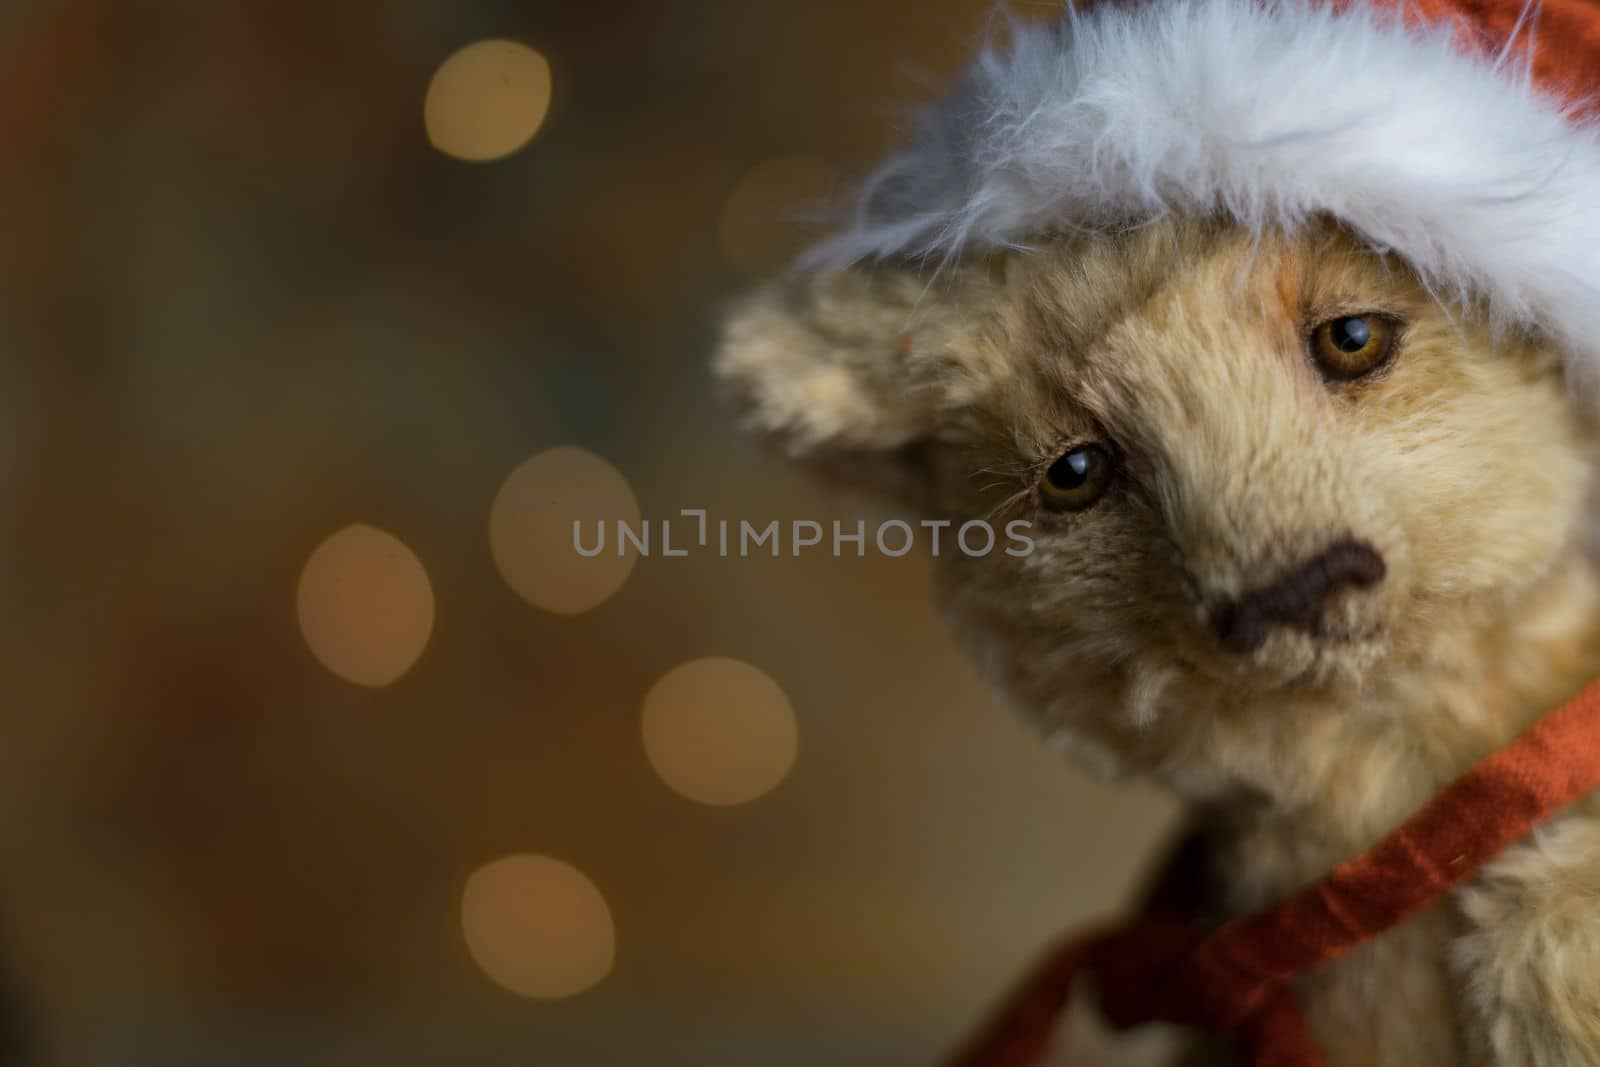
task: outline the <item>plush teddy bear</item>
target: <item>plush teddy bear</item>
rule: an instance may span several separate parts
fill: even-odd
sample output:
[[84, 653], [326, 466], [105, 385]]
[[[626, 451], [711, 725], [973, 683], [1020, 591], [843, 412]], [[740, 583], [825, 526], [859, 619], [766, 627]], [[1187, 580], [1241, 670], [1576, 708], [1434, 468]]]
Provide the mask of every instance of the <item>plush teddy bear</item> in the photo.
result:
[[[1600, 349], [1600, 145], [1590, 96], [1600, 89], [1600, 8], [1591, 0], [1423, 0], [1406, 8], [1280, 0], [1149, 0], [1087, 5], [1040, 25], [1012, 25], [867, 182], [850, 223], [731, 315], [716, 363], [757, 427], [803, 464], [881, 493], [909, 514], [943, 521], [1029, 522], [1032, 552], [940, 553], [937, 577], [941, 606], [983, 675], [1050, 736], [1095, 769], [1159, 780], [1188, 800], [1206, 844], [1221, 917], [1249, 915], [1311, 884], [1381, 840], [1400, 854], [1416, 845], [1385, 835], [1600, 674], [1600, 572], [1593, 543]], [[1453, 856], [1401, 858], [1444, 888], [1332, 959], [1292, 978], [1293, 999], [1326, 1062], [1343, 1065], [1600, 1064], [1600, 803], [1563, 796], [1531, 832], [1457, 878]], [[1484, 804], [1449, 810], [1446, 830], [1469, 842], [1496, 812]], [[1335, 926], [1352, 903], [1317, 889]]]

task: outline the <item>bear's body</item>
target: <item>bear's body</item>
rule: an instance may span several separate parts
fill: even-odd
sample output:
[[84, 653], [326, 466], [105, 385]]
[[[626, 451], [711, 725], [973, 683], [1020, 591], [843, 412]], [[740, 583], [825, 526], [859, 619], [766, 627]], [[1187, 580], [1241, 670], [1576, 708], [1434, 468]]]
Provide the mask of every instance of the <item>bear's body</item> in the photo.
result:
[[[1600, 575], [1590, 537], [1597, 431], [1591, 404], [1572, 388], [1558, 348], [1536, 331], [1494, 325], [1477, 305], [1435, 297], [1400, 257], [1378, 253], [1329, 220], [1261, 233], [1219, 219], [1175, 216], [1120, 234], [1048, 237], [1025, 250], [961, 258], [934, 276], [888, 265], [799, 276], [755, 297], [734, 316], [718, 364], [746, 401], [752, 420], [799, 460], [875, 487], [930, 518], [1033, 522], [1032, 554], [940, 557], [941, 605], [984, 674], [1054, 740], [1099, 770], [1157, 778], [1188, 799], [1217, 844], [1225, 911], [1238, 915], [1268, 905], [1375, 842], [1463, 771], [1600, 674]], [[1332, 1065], [1600, 1064], [1600, 804], [1573, 805], [1433, 908], [1302, 980], [1306, 1016]], [[1352, 373], [1325, 344], [1329, 326], [1393, 331], [1382, 357]], [[1093, 495], [1058, 484], [1061, 458], [1089, 448], [1111, 473]]]

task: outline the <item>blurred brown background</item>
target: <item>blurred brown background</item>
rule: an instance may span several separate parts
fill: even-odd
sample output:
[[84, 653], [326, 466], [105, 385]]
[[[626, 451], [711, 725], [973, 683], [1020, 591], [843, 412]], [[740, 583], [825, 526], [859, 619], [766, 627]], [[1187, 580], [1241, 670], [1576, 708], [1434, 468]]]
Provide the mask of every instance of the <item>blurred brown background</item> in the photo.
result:
[[[988, 14], [987, 0], [611, 3], [14, 0], [0, 7], [0, 523], [5, 639], [0, 652], [0, 1062], [73, 1064], [929, 1064], [1055, 932], [1116, 906], [1171, 811], [1149, 793], [1097, 786], [1055, 757], [976, 682], [930, 611], [925, 558], [642, 559], [614, 595], [579, 615], [545, 612], [510, 589], [490, 549], [489, 508], [514, 468], [557, 445], [585, 448], [620, 471], [646, 517], [690, 507], [752, 520], [853, 514], [763, 456], [738, 431], [705, 372], [719, 305], [783, 261], [808, 232], [794, 207], [839, 191], [894, 139], [904, 111], [968, 53]], [[743, 660], [783, 691], [799, 743], [793, 766], [746, 804], [705, 805], [668, 787], [641, 743], [641, 703], [658, 678], [702, 656]], [[312, 552], [353, 523], [384, 531], [376, 550], [325, 560], [341, 654], [401, 658], [387, 685], [346, 681], [305, 617]], [[569, 864], [605, 903], [569, 930], [566, 898], [513, 884], [473, 914], [468, 881], [499, 858], [529, 854]], [[475, 923], [535, 981], [566, 952], [604, 957], [572, 995], [523, 997], [502, 987], [463, 929]], [[531, 66], [437, 73], [458, 50], [486, 38], [519, 42]], [[442, 149], [476, 140], [501, 159], [469, 163]]]

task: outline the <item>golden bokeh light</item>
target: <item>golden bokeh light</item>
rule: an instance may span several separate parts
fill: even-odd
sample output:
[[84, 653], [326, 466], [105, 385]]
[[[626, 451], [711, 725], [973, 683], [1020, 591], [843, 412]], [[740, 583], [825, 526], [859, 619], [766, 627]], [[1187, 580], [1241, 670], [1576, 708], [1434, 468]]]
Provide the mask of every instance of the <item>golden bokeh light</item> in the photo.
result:
[[464, 161], [485, 162], [503, 158], [523, 147], [537, 131], [546, 116], [551, 98], [551, 71], [545, 57], [525, 45], [510, 40], [492, 39], [471, 44], [449, 56], [434, 74], [424, 101], [424, 123], [430, 141], [439, 151]]
[[556, 999], [576, 995], [596, 985], [610, 973], [615, 955], [615, 930], [604, 896], [584, 874], [565, 862], [545, 856], [517, 853], [486, 864], [469, 876], [462, 894], [462, 927], [467, 949], [478, 966], [498, 985], [525, 998]]
[[[618, 522], [641, 530], [639, 505], [625, 478], [605, 460], [578, 447], [561, 447], [539, 453], [515, 469], [502, 484], [491, 507], [489, 526], [490, 552], [499, 571], [510, 587], [533, 605], [558, 614], [579, 614], [600, 605], [624, 585], [639, 555], [631, 542], [623, 542], [625, 551], [618, 553]], [[573, 522], [579, 522], [583, 548], [593, 551], [603, 526], [604, 545], [597, 555], [585, 556], [575, 547]]]
[[807, 157], [786, 157], [763, 163], [745, 174], [729, 194], [719, 220], [719, 236], [723, 252], [734, 266], [753, 274], [764, 274], [782, 266], [822, 232], [822, 222], [818, 217], [837, 193], [838, 172], [825, 162]]
[[641, 725], [645, 753], [656, 772], [671, 789], [702, 804], [722, 806], [741, 804], [765, 794], [781, 782], [796, 760], [799, 734], [792, 706], [780, 687], [762, 671], [739, 660], [708, 657], [683, 664], [662, 677], [645, 696]]
[[434, 620], [434, 596], [424, 567], [408, 547], [392, 535], [368, 525], [355, 524], [333, 533], [312, 552], [301, 574], [297, 592], [297, 616], [304, 639], [318, 660], [339, 677], [362, 686], [385, 686], [400, 678], [417, 661], [429, 640]]

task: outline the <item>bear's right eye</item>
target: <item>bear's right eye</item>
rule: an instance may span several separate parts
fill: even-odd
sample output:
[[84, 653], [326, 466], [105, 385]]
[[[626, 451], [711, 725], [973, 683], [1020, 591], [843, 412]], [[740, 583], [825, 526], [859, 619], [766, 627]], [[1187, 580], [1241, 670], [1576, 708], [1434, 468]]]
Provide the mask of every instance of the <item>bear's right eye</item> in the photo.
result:
[[1313, 329], [1310, 339], [1311, 355], [1326, 378], [1338, 381], [1349, 381], [1370, 373], [1387, 362], [1393, 351], [1399, 331], [1399, 324], [1391, 317], [1375, 314], [1359, 314], [1339, 317], [1322, 323]]
[[1064, 453], [1046, 469], [1038, 485], [1039, 502], [1050, 510], [1063, 512], [1083, 510], [1095, 503], [1110, 485], [1113, 467], [1110, 456], [1103, 447], [1092, 443], [1073, 447]]

